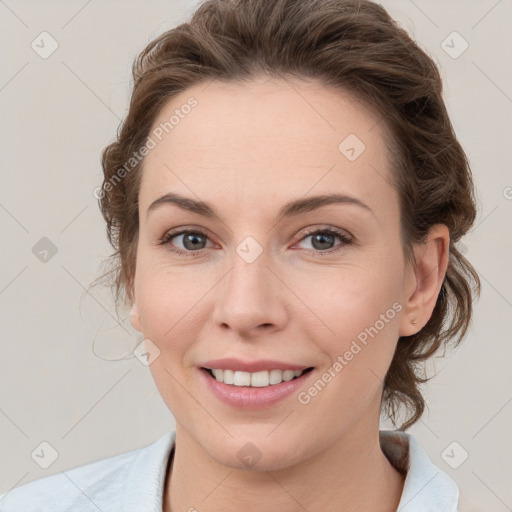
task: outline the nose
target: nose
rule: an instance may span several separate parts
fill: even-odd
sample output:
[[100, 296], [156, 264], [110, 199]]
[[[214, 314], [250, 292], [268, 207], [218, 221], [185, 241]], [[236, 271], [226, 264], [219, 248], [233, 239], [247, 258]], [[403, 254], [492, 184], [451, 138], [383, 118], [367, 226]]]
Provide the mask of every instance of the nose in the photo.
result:
[[221, 282], [217, 286], [218, 290], [215, 296], [215, 306], [213, 318], [215, 324], [225, 330], [232, 329], [239, 337], [250, 338], [265, 333], [265, 335], [283, 328], [287, 320], [286, 295], [286, 287], [276, 271], [270, 267], [265, 253], [261, 254], [253, 262], [246, 262], [239, 254], [234, 253], [230, 270]]

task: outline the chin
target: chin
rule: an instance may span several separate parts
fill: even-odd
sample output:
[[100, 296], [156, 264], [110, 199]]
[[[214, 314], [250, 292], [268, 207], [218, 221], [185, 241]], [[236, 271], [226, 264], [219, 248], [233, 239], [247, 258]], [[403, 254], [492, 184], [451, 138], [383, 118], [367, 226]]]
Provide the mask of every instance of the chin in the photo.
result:
[[254, 437], [247, 435], [237, 438], [230, 438], [225, 444], [219, 444], [215, 443], [213, 450], [209, 450], [210, 456], [220, 464], [232, 469], [248, 471], [275, 471], [283, 469], [300, 462], [300, 453], [296, 452], [298, 443], [288, 437], [288, 443], [283, 443], [283, 437], [276, 437], [271, 440], [270, 437], [265, 438], [268, 434], [268, 429], [266, 429], [265, 434]]

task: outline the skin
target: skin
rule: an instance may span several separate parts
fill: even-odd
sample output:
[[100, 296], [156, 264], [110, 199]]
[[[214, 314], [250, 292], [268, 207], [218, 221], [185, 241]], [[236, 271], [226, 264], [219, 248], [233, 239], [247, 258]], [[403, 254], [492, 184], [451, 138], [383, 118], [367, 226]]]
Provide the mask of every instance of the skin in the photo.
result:
[[[164, 486], [164, 512], [254, 510], [292, 512], [345, 510], [395, 511], [405, 482], [383, 454], [379, 442], [379, 420], [383, 382], [399, 337], [416, 333], [431, 317], [448, 265], [449, 232], [445, 225], [433, 226], [425, 243], [415, 247], [416, 266], [407, 266], [401, 249], [398, 193], [390, 186], [391, 176], [383, 135], [385, 128], [376, 115], [346, 93], [311, 82], [266, 77], [243, 84], [214, 82], [194, 85], [165, 103], [154, 123], [155, 128], [193, 95], [199, 103], [146, 157], [139, 196], [140, 231], [131, 290], [133, 302], [131, 324], [161, 350], [150, 369], [162, 397], [176, 419], [176, 449]], [[240, 410], [219, 401], [205, 386], [196, 365], [209, 359], [230, 356], [246, 360], [273, 359], [315, 367], [316, 376], [303, 389], [319, 378], [361, 333], [396, 303], [402, 308], [307, 406], [299, 403], [295, 393], [269, 408], [256, 411]], [[291, 200], [335, 191], [364, 200], [373, 213], [353, 204], [335, 204], [276, 222], [279, 207]], [[222, 220], [209, 219], [169, 204], [147, 211], [154, 200], [171, 191], [213, 204]], [[357, 159], [350, 162], [337, 147], [352, 132], [367, 146]], [[172, 228], [190, 227], [207, 233], [192, 245], [179, 235], [163, 246], [158, 243]], [[336, 227], [353, 237], [349, 245], [334, 236], [321, 245], [306, 230]], [[252, 236], [264, 251], [249, 264], [235, 250], [247, 236]], [[256, 445], [263, 457], [252, 467], [246, 468], [236, 454], [248, 441]], [[203, 253], [195, 258], [177, 254], [171, 248]], [[321, 251], [340, 249], [322, 257]]]

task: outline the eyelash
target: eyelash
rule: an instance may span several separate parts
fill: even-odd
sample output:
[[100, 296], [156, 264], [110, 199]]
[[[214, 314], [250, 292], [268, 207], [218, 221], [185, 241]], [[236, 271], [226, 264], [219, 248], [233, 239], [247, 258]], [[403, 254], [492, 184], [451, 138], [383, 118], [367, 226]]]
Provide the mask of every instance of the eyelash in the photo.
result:
[[[307, 232], [299, 242], [300, 242], [312, 235], [319, 234], [323, 234], [334, 235], [340, 239], [342, 243], [331, 249], [323, 251], [319, 250], [305, 250], [307, 255], [320, 256], [328, 255], [339, 251], [344, 245], [348, 245], [352, 243], [352, 239], [346, 235], [343, 231], [333, 228], [327, 228], [323, 229], [318, 229]], [[157, 245], [170, 245], [170, 241], [177, 236], [189, 234], [198, 234], [206, 238], [209, 238], [206, 233], [198, 229], [186, 229], [175, 232], [167, 232]], [[170, 249], [170, 250], [186, 257], [197, 257], [201, 256], [204, 249], [200, 249], [196, 251], [186, 251], [175, 248]]]

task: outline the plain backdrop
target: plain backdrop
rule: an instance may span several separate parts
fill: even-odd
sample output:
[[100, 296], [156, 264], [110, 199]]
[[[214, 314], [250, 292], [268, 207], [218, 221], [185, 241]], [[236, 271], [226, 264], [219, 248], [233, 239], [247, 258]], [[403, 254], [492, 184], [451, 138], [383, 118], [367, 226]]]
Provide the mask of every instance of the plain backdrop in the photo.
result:
[[[0, 218], [3, 250], [0, 274], [1, 341], [0, 346], [0, 493], [35, 479], [149, 444], [174, 427], [174, 420], [158, 392], [148, 369], [131, 353], [141, 340], [124, 317], [118, 323], [108, 289], [90, 286], [111, 250], [93, 190], [101, 183], [100, 151], [112, 140], [128, 106], [131, 62], [151, 39], [188, 18], [196, 8], [194, 1], [0, 1], [0, 40], [2, 51], [0, 74], [1, 158]], [[438, 374], [424, 389], [430, 409], [409, 431], [418, 438], [434, 463], [455, 479], [461, 490], [460, 511], [512, 511], [512, 389], [510, 363], [512, 356], [512, 277], [510, 272], [512, 203], [511, 144], [512, 99], [511, 46], [512, 1], [508, 0], [381, 0], [384, 6], [439, 65], [445, 84], [445, 100], [457, 134], [470, 159], [479, 200], [479, 214], [474, 228], [463, 241], [465, 254], [481, 275], [482, 291], [470, 330], [460, 348], [435, 361], [432, 371]], [[52, 465], [43, 469], [36, 453], [54, 454]], [[52, 50], [52, 44], [59, 47], [45, 59], [41, 54]], [[393, 428], [384, 421], [381, 428]]]

